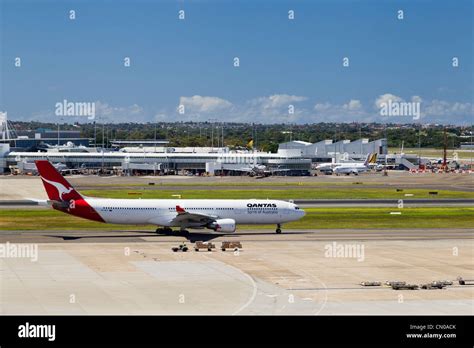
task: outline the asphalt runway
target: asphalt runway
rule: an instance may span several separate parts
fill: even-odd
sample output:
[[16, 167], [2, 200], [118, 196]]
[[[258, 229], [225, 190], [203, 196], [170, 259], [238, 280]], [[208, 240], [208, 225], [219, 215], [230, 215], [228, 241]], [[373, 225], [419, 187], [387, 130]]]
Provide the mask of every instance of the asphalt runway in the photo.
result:
[[144, 242], [159, 243], [165, 243], [187, 241], [191, 242], [202, 241], [220, 242], [226, 240], [238, 240], [242, 242], [296, 242], [350, 240], [364, 241], [391, 240], [438, 240], [461, 239], [474, 239], [474, 229], [462, 229], [450, 228], [448, 229], [349, 229], [293, 230], [284, 231], [278, 235], [272, 230], [241, 230], [236, 233], [223, 235], [214, 233], [198, 232], [186, 234], [165, 235], [149, 230], [118, 230], [114, 231], [80, 230], [61, 230], [39, 231], [30, 230], [0, 231], [0, 243], [132, 243]]

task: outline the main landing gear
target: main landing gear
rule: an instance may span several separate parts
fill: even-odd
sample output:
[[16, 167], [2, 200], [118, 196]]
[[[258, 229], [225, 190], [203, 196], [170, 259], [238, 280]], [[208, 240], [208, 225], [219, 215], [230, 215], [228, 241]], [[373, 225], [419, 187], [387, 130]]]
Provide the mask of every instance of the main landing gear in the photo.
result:
[[185, 236], [189, 234], [189, 231], [185, 230], [186, 229], [181, 229], [178, 231], [173, 231], [173, 229], [169, 227], [165, 227], [163, 228], [158, 228], [156, 229], [156, 233], [160, 234], [169, 235], [177, 235], [175, 236], [183, 235]]
[[281, 234], [282, 230], [281, 229], [281, 224], [277, 224], [277, 227], [275, 232], [278, 234]]
[[163, 228], [158, 228], [156, 229], [156, 233], [163, 234], [172, 234], [173, 232], [173, 230], [169, 227], [165, 227]]

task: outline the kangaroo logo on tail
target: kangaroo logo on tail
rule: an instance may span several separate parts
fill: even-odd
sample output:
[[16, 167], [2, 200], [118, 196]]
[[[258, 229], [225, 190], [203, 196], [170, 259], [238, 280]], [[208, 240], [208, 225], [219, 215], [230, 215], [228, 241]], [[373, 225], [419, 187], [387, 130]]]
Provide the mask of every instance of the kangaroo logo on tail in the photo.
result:
[[40, 175], [47, 194], [50, 200], [57, 200], [61, 201], [73, 199], [81, 199], [82, 197], [74, 188], [56, 169], [49, 161], [45, 160], [39, 160], [35, 162], [36, 166]]
[[[72, 185], [60, 174], [48, 160], [36, 160], [35, 163], [39, 174], [40, 174], [43, 185], [50, 200], [53, 201], [52, 208], [59, 210], [72, 215], [99, 222], [106, 222], [99, 214], [87, 201], [80, 193], [76, 191]], [[67, 204], [54, 204], [56, 200]]]
[[73, 189], [72, 187], [66, 188], [63, 184], [55, 182], [48, 180], [43, 177], [40, 178], [52, 186], [54, 186], [58, 191], [59, 197], [62, 201], [63, 200], [63, 196], [64, 194], [68, 194], [73, 191]]

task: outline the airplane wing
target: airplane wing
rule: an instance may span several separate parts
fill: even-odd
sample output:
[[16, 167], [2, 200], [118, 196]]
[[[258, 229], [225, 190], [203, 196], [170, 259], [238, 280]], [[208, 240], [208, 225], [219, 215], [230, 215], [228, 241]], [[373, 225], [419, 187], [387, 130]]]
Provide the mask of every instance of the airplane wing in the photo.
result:
[[62, 208], [67, 208], [70, 206], [70, 202], [68, 201], [49, 200], [42, 199], [28, 198], [26, 199], [35, 202], [40, 206], [48, 206]]
[[178, 205], [177, 204], [176, 208], [177, 216], [170, 221], [180, 225], [190, 225], [188, 224], [196, 225], [194, 224], [203, 226], [215, 221], [219, 217], [205, 214], [191, 213], [184, 211], [186, 210]]
[[47, 206], [51, 205], [48, 203], [51, 201], [44, 199], [29, 198], [25, 198], [28, 200], [36, 203], [40, 206]]
[[279, 168], [275, 169], [265, 170], [266, 173], [271, 173], [282, 172], [286, 172], [290, 170], [291, 169], [284, 169]]
[[234, 171], [247, 172], [251, 172], [255, 171], [251, 168], [246, 167], [242, 167], [240, 168], [231, 169]]

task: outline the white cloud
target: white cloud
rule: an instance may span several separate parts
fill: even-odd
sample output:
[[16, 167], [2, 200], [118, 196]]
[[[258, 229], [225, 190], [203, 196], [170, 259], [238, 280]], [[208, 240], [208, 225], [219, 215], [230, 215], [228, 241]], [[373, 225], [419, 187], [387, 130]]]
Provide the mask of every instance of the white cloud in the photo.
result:
[[354, 99], [350, 99], [347, 103], [339, 104], [334, 104], [327, 102], [321, 102], [314, 105], [315, 117], [312, 117], [312, 122], [336, 121], [347, 122], [351, 121], [357, 118], [366, 114], [363, 106], [360, 100]]
[[360, 101], [358, 100], [351, 99], [348, 103], [343, 105], [343, 109], [351, 111], [357, 111], [362, 109], [362, 105]]
[[435, 99], [425, 104], [427, 105], [423, 109], [426, 116], [443, 116], [447, 117], [454, 116], [471, 116], [471, 120], [474, 115], [474, 105], [468, 102], [464, 103], [458, 102], [449, 102]]
[[292, 103], [304, 101], [308, 97], [292, 95], [284, 94], [277, 94], [269, 96], [261, 97], [251, 100], [250, 103], [254, 106], [260, 107], [264, 111], [268, 111], [272, 112], [276, 109], [288, 108], [289, 105], [292, 105]]
[[[144, 108], [137, 104], [134, 104], [126, 106], [114, 106], [106, 102], [96, 100], [98, 101], [79, 100], [82, 102], [94, 103], [95, 111], [95, 118], [91, 119], [83, 116], [59, 116], [55, 114], [55, 104], [63, 101], [59, 100], [51, 105], [51, 109], [35, 112], [28, 117], [17, 118], [25, 121], [32, 120], [41, 122], [64, 123], [72, 123], [76, 122], [85, 123], [95, 121], [99, 123], [103, 122], [108, 123], [135, 122], [146, 122], [150, 121], [148, 115], [144, 109]], [[76, 100], [68, 99], [69, 102], [76, 102]]]
[[140, 117], [145, 117], [144, 108], [136, 104], [133, 104], [129, 106], [113, 106], [105, 102], [97, 101], [95, 103], [97, 121], [101, 122], [101, 119], [107, 122], [119, 123], [120, 122], [137, 122]]
[[216, 97], [210, 96], [205, 96], [195, 95], [191, 97], [180, 96], [179, 105], [183, 105], [185, 109], [185, 113], [210, 113], [227, 109], [232, 107], [232, 103], [224, 99]]
[[388, 104], [390, 100], [392, 103], [397, 102], [403, 102], [403, 100], [401, 97], [388, 93], [381, 95], [375, 100], [375, 107], [376, 109], [380, 109], [382, 106]]
[[[432, 100], [425, 100], [419, 96], [415, 95], [409, 98], [410, 102], [420, 103], [421, 117], [425, 122], [434, 123], [459, 123], [472, 122], [472, 118], [474, 117], [474, 104], [467, 102], [464, 103], [460, 102], [454, 102], [443, 100], [434, 99]], [[381, 95], [375, 100], [374, 105], [377, 110], [385, 103], [388, 103], [390, 99], [392, 102], [405, 102], [404, 98], [388, 93]], [[403, 121], [403, 119], [393, 119], [390, 121]], [[411, 120], [405, 120], [408, 122]]]
[[[384, 93], [365, 104], [361, 100], [351, 99], [341, 103], [332, 103], [324, 100], [316, 103], [312, 107], [306, 103], [308, 97], [285, 94], [276, 94], [254, 98], [240, 103], [236, 103], [214, 96], [204, 96], [196, 95], [188, 97], [182, 96], [179, 100], [181, 104], [185, 106], [185, 113], [182, 120], [204, 121], [214, 118], [218, 120], [234, 122], [283, 123], [348, 122], [420, 122], [410, 117], [402, 116], [389, 118], [380, 115], [379, 106], [385, 102], [404, 102], [405, 98], [389, 93]], [[172, 106], [153, 110], [146, 110], [141, 106], [135, 103], [130, 105], [112, 105], [103, 101], [96, 101], [96, 122], [150, 122], [157, 121], [172, 122], [177, 120], [177, 111]], [[474, 106], [473, 102], [449, 101], [438, 99], [426, 100], [417, 95], [413, 95], [405, 100], [421, 103], [421, 122], [433, 123], [471, 124], [474, 117]], [[52, 109], [34, 113], [28, 116], [10, 118], [18, 120], [31, 120], [47, 122], [91, 122], [83, 117], [56, 117], [52, 104]], [[289, 112], [289, 104], [294, 106], [293, 114]]]
[[[381, 95], [377, 98], [376, 99], [374, 104], [376, 109], [380, 109], [384, 104], [388, 104], [389, 101], [393, 102], [391, 103], [398, 102], [406, 102], [404, 101], [406, 100], [401, 97], [388, 93]], [[422, 103], [423, 101], [421, 97], [415, 95], [410, 98], [410, 102]]]
[[238, 120], [241, 121], [267, 123], [291, 123], [301, 121], [301, 117], [305, 115], [305, 109], [302, 107], [295, 104], [307, 100], [307, 97], [287, 94], [275, 94], [268, 96], [264, 96], [252, 99], [243, 104], [236, 112]]
[[315, 104], [314, 109], [318, 112], [323, 112], [331, 109], [334, 106], [330, 103], [326, 102], [324, 103], [319, 103]]
[[164, 122], [169, 121], [169, 118], [166, 112], [159, 112], [155, 114], [153, 122]]

